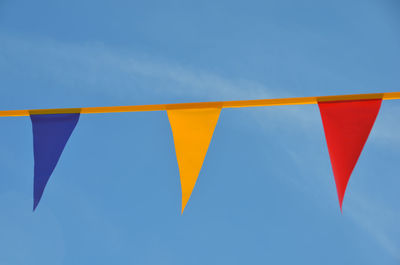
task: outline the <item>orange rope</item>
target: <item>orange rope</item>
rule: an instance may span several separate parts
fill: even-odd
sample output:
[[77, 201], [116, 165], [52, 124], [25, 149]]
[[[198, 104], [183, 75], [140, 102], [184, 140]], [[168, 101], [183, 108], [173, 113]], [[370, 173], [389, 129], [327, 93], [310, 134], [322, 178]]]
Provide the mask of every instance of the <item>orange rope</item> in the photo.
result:
[[315, 104], [319, 102], [334, 101], [359, 100], [378, 99], [389, 100], [400, 99], [400, 92], [391, 92], [387, 93], [359, 94], [312, 97], [283, 98], [275, 99], [244, 100], [232, 101], [207, 102], [168, 104], [146, 105], [118, 106], [102, 107], [65, 108], [53, 109], [16, 110], [6, 110], [0, 111], [0, 117], [15, 116], [28, 116], [31, 114], [51, 114], [74, 113], [90, 114], [97, 113], [131, 112], [146, 111], [161, 111], [169, 109], [203, 108], [208, 107], [236, 108], [245, 107], [278, 106], [276, 105], [292, 105]]

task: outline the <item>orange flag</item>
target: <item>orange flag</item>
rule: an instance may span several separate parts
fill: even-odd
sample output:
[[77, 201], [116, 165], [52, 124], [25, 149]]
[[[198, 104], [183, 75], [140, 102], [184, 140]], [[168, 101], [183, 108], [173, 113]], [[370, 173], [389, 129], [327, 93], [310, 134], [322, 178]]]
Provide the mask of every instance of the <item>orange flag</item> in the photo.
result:
[[167, 110], [167, 112], [173, 135], [176, 153], [180, 174], [182, 194], [182, 214], [195, 185], [205, 157], [215, 128], [218, 120], [221, 109], [220, 107], [214, 107], [212, 108], [182, 109], [173, 109]]

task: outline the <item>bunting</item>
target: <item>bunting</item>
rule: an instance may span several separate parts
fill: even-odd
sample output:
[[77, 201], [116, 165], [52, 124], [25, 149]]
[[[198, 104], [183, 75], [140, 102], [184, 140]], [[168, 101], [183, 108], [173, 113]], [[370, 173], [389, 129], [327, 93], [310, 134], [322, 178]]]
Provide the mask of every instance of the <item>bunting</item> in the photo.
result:
[[365, 144], [379, 112], [382, 100], [400, 99], [400, 92], [364, 94], [312, 97], [228, 101], [130, 106], [96, 107], [59, 109], [17, 110], [0, 110], [0, 117], [13, 116], [30, 116], [32, 124], [34, 156], [34, 190], [33, 211], [37, 208], [47, 184], [57, 164], [66, 145], [78, 122], [81, 114], [147, 111], [166, 111], [171, 127], [180, 177], [182, 196], [181, 214], [183, 212], [190, 198], [200, 172], [222, 108], [232, 108], [289, 105], [318, 104], [322, 121], [341, 211], [345, 194], [349, 180]]
[[53, 114], [31, 115], [32, 126], [33, 130], [34, 163], [34, 201], [33, 210], [35, 210], [42, 196], [43, 192], [50, 177], [57, 164], [66, 144], [72, 133], [79, 119], [80, 113], [71, 113], [69, 114]]
[[204, 160], [215, 128], [220, 114], [221, 108], [206, 108], [202, 109], [179, 109], [167, 110], [167, 112], [173, 135], [176, 153], [180, 175], [182, 195], [182, 203], [181, 214], [183, 212], [195, 185]]
[[340, 209], [342, 212], [342, 204], [348, 182], [376, 119], [381, 105], [381, 99], [374, 100], [327, 102], [320, 102], [318, 103], [325, 133], [327, 143], [338, 195]]

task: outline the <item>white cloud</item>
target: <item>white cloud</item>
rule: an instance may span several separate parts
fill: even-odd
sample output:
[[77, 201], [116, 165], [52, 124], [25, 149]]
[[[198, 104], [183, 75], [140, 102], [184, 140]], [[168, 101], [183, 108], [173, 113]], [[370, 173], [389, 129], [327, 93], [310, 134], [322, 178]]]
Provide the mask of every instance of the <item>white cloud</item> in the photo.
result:
[[400, 231], [398, 224], [398, 220], [400, 220], [400, 214], [392, 209], [388, 208], [385, 204], [370, 200], [360, 194], [353, 194], [353, 198], [347, 205], [346, 215], [350, 216], [354, 221], [368, 232], [379, 244], [385, 250], [395, 259], [400, 262], [400, 248], [398, 238]]

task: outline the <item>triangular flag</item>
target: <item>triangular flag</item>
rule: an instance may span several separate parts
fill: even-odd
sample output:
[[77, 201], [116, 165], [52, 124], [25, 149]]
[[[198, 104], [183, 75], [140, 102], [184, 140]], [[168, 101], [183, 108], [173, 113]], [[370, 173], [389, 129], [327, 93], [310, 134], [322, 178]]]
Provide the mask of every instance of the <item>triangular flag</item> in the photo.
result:
[[331, 162], [337, 189], [338, 196], [341, 212], [342, 210], [342, 204], [347, 185], [354, 168], [365, 144], [378, 114], [382, 100], [380, 99], [372, 100], [345, 101], [327, 102], [318, 102], [324, 129]]
[[65, 146], [79, 119], [80, 113], [70, 113], [66, 114], [32, 114], [30, 115], [32, 123], [33, 133], [34, 159], [34, 203], [33, 210], [35, 210], [41, 198], [46, 185], [52, 173], [55, 168]]
[[175, 109], [167, 110], [167, 112], [173, 135], [180, 176], [182, 193], [182, 213], [191, 195], [203, 163], [210, 142], [220, 114], [221, 108], [199, 108], [197, 109]]

